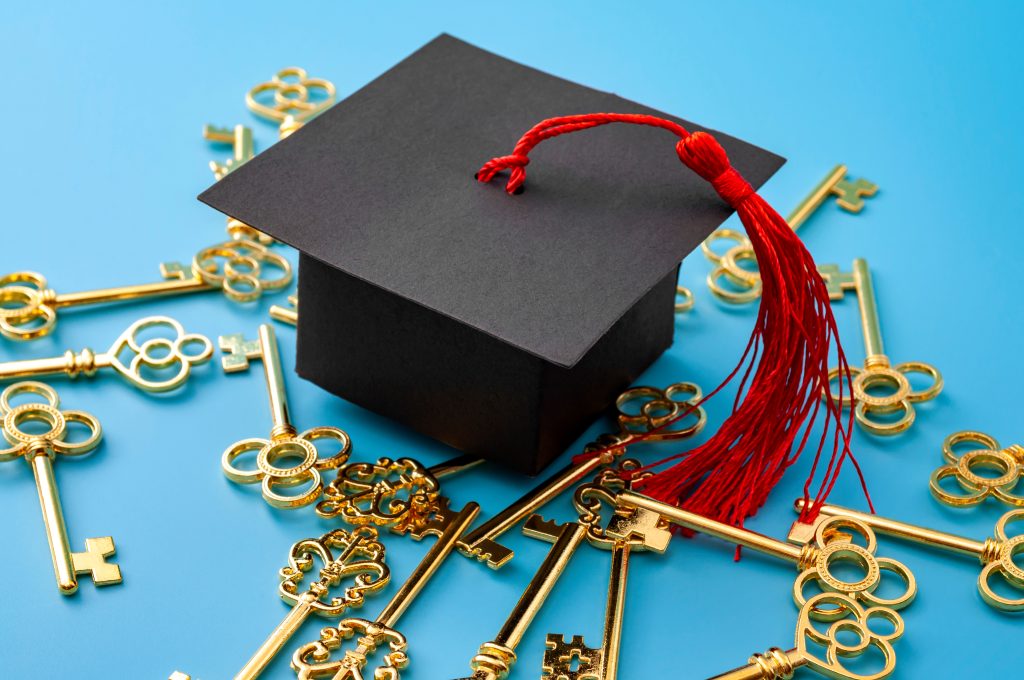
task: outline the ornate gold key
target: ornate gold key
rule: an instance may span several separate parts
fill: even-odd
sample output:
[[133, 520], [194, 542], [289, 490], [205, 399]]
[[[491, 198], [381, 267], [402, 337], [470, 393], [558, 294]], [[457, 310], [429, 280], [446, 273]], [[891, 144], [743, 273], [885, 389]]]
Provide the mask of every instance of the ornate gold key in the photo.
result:
[[317, 515], [327, 518], [339, 517], [348, 524], [385, 526], [397, 533], [405, 533], [429, 520], [433, 512], [448, 500], [441, 495], [439, 479], [462, 472], [483, 463], [483, 459], [463, 455], [429, 468], [412, 458], [382, 458], [374, 462], [346, 463], [338, 468], [336, 479], [324, 488], [323, 499], [316, 506]]
[[[1015, 561], [1016, 556], [1024, 553], [1024, 535], [1010, 535], [1009, 526], [1024, 519], [1024, 510], [1012, 510], [1004, 514], [995, 526], [995, 536], [981, 542], [838, 506], [825, 504], [821, 509], [819, 526], [835, 519], [844, 519], [871, 527], [877, 532], [931, 547], [977, 558], [983, 566], [978, 582], [978, 590], [985, 602], [996, 609], [1007, 612], [1024, 612], [1024, 598], [1008, 598], [997, 593], [990, 585], [993, 576], [999, 575], [1007, 585], [1018, 590], [1024, 590], [1024, 571]], [[791, 541], [802, 543], [804, 536], [791, 536]], [[804, 506], [801, 498], [795, 505], [798, 511]]]
[[[742, 231], [726, 228], [715, 230], [703, 243], [701, 248], [706, 258], [715, 265], [707, 280], [708, 286], [715, 295], [724, 301], [735, 304], [751, 302], [761, 296], [761, 280], [758, 272], [742, 267], [741, 262], [756, 262], [751, 241]], [[864, 197], [874, 196], [878, 186], [862, 178], [851, 181], [846, 179], [847, 167], [841, 164], [836, 166], [794, 210], [785, 220], [795, 232], [810, 215], [820, 207], [829, 196], [836, 196], [839, 207], [851, 213], [859, 213], [864, 205]], [[720, 256], [711, 247], [714, 242], [722, 240], [736, 243]], [[724, 277], [733, 287], [724, 287], [721, 282]]]
[[586, 537], [587, 527], [575, 522], [570, 522], [560, 525], [544, 520], [538, 515], [531, 515], [524, 526], [523, 532], [532, 537], [553, 542], [553, 546], [521, 596], [504, 625], [493, 640], [482, 645], [470, 664], [473, 675], [462, 680], [505, 680], [516, 660], [515, 650], [533, 620], [557, 582], [575, 551]]
[[[893, 367], [884, 351], [873, 285], [867, 261], [860, 257], [853, 261], [852, 272], [841, 272], [836, 264], [821, 265], [818, 270], [824, 278], [831, 300], [841, 300], [847, 290], [855, 290], [858, 299], [866, 356], [863, 368], [850, 367], [853, 378], [853, 395], [840, 395], [833, 393], [833, 398], [845, 407], [854, 406], [857, 422], [867, 431], [877, 435], [895, 435], [908, 429], [915, 419], [914, 403], [934, 399], [943, 389], [943, 380], [940, 372], [932, 365], [921, 362], [906, 362]], [[912, 390], [906, 375], [915, 373], [924, 374], [933, 382], [927, 389]], [[897, 420], [872, 419], [872, 415], [901, 414]], [[833, 381], [841, 376], [839, 368], [832, 368], [828, 374]], [[889, 389], [889, 394], [877, 394], [877, 388]]]
[[[748, 665], [714, 677], [709, 680], [789, 680], [797, 669], [806, 667], [830, 678], [841, 680], [881, 680], [890, 676], [896, 669], [896, 659], [893, 644], [904, 633], [904, 623], [898, 613], [884, 607], [863, 608], [856, 600], [837, 593], [821, 593], [809, 599], [800, 611], [795, 638], [795, 647], [787, 651], [777, 648], [750, 657]], [[884, 662], [880, 670], [873, 672], [860, 672], [845, 665], [843, 660], [861, 657], [874, 650]], [[872, 630], [871, 624], [878, 621], [884, 622], [892, 629], [885, 632]], [[814, 622], [831, 623], [826, 629]]]
[[288, 305], [272, 305], [270, 308], [270, 315], [273, 319], [293, 326], [297, 326], [298, 320], [298, 295], [293, 295], [287, 297]]
[[[324, 628], [318, 641], [301, 646], [293, 653], [292, 666], [300, 680], [329, 677], [339, 680], [360, 680], [371, 677], [380, 680], [399, 680], [399, 671], [405, 669], [410, 661], [407, 638], [395, 628], [397, 622], [444, 561], [455, 549], [457, 537], [469, 527], [479, 509], [477, 504], [469, 503], [458, 513], [450, 512], [445, 501], [436, 510], [428, 523], [410, 533], [419, 540], [428, 535], [436, 535], [438, 539], [398, 592], [373, 621], [356, 618], [346, 618], [335, 627]], [[339, 649], [344, 641], [357, 636], [355, 649], [345, 651], [342, 658], [331, 660], [331, 653]], [[363, 673], [370, 656], [379, 650], [383, 652], [379, 666], [370, 674]]]
[[[204, 248], [195, 255], [190, 266], [175, 262], [163, 263], [161, 267], [163, 282], [63, 294], [49, 288], [45, 277], [33, 272], [17, 272], [0, 277], [0, 334], [15, 340], [30, 340], [45, 336], [53, 330], [57, 320], [57, 311], [62, 308], [111, 303], [121, 301], [220, 290], [230, 299], [240, 302], [256, 301], [265, 291], [275, 291], [286, 287], [292, 280], [291, 264], [286, 258], [270, 252], [267, 248], [255, 242], [241, 239]], [[280, 275], [275, 278], [267, 278], [264, 273], [267, 268], [279, 270]]]
[[[639, 387], [628, 390], [618, 397], [616, 404], [620, 429], [617, 433], [602, 436], [584, 448], [584, 452], [603, 452], [580, 463], [571, 463], [460, 540], [459, 548], [464, 555], [484, 561], [492, 568], [500, 568], [513, 557], [513, 551], [496, 541], [499, 537], [552, 500], [590, 475], [601, 466], [609, 464], [624, 452], [635, 434], [648, 433], [667, 424], [684, 409], [691, 407], [702, 399], [701, 389], [693, 383], [676, 383], [663, 390], [651, 387]], [[706, 422], [706, 413], [701, 406], [692, 411], [695, 420], [692, 424], [663, 429], [653, 434], [646, 434], [646, 441], [661, 441], [688, 437], [700, 431]], [[685, 400], [676, 398], [686, 394]]]
[[548, 634], [542, 665], [542, 676], [551, 680], [616, 680], [621, 643], [627, 581], [631, 550], [645, 548], [644, 543], [633, 536], [623, 540], [609, 538], [601, 524], [602, 519], [601, 508], [603, 502], [614, 512], [614, 493], [623, 489], [631, 489], [634, 482], [652, 473], [642, 473], [623, 480], [623, 473], [629, 474], [640, 467], [639, 460], [625, 459], [614, 468], [603, 470], [594, 483], [578, 487], [574, 496], [574, 504], [580, 513], [580, 523], [587, 527], [587, 540], [596, 547], [611, 550], [611, 567], [601, 648], [587, 647], [582, 636], [573, 636], [568, 642], [562, 634]]
[[[366, 595], [378, 592], [386, 586], [390, 579], [390, 572], [385, 563], [385, 547], [378, 541], [377, 531], [371, 527], [359, 527], [351, 530], [337, 529], [318, 539], [305, 539], [294, 544], [289, 554], [288, 565], [281, 570], [279, 591], [281, 598], [293, 608], [239, 673], [235, 676], [235, 680], [250, 680], [259, 676], [269, 663], [311, 614], [329, 617], [336, 617], [364, 603]], [[319, 562], [319, 578], [300, 592], [305, 575]], [[346, 578], [352, 581], [339, 596], [331, 596], [332, 589], [337, 588]]]
[[[808, 600], [805, 590], [810, 583], [825, 592], [839, 593], [870, 607], [886, 607], [895, 611], [909, 604], [916, 595], [916, 581], [911, 571], [901, 563], [893, 559], [876, 557], [877, 540], [868, 523], [849, 517], [835, 517], [818, 523], [812, 534], [801, 547], [767, 537], [756, 532], [715, 521], [631, 491], [624, 491], [614, 496], [618, 514], [613, 517], [606, 530], [608, 537], [622, 540], [633, 539], [642, 540], [647, 548], [659, 552], [664, 552], [670, 539], [670, 524], [713, 536], [795, 564], [800, 572], [793, 586], [793, 597], [798, 607], [803, 607]], [[897, 597], [883, 598], [875, 593], [882, 580], [882, 572], [893, 573], [902, 580], [905, 588]], [[849, 580], [836, 570], [841, 565], [856, 567], [863, 575], [855, 580]], [[855, 534], [865, 545], [853, 541]]]
[[[0, 462], [22, 458], [31, 466], [34, 474], [58, 588], [63, 595], [70, 595], [78, 591], [78, 574], [88, 574], [97, 586], [122, 583], [120, 567], [105, 560], [116, 551], [111, 536], [85, 539], [85, 552], [71, 552], [53, 467], [58, 456], [79, 456], [89, 453], [99, 445], [102, 435], [100, 423], [94, 416], [83, 411], [61, 410], [58, 394], [47, 385], [37, 382], [23, 382], [7, 387], [0, 395], [0, 410], [3, 437], [10, 446], [0, 450]], [[67, 435], [70, 422], [83, 426], [88, 432], [87, 437], [71, 442]], [[43, 399], [12, 407], [12, 400], [26, 395]], [[36, 423], [36, 428], [23, 429], [25, 423]]]
[[[1024, 506], [1024, 497], [1014, 492], [1024, 475], [1024, 446], [1017, 444], [1004, 448], [991, 436], [977, 431], [963, 431], [949, 435], [943, 443], [943, 455], [947, 463], [934, 471], [930, 480], [930, 490], [936, 499], [948, 505], [960, 507], [976, 505], [991, 497], [1012, 506]], [[953, 476], [964, 493], [950, 492], [941, 484], [942, 480]], [[955, 450], [956, 445], [966, 442], [976, 444], [980, 447], [958, 455]], [[978, 474], [978, 470], [995, 471], [995, 476]]]
[[[232, 373], [247, 370], [252, 359], [259, 359], [263, 365], [273, 424], [269, 439], [255, 438], [240, 440], [223, 452], [222, 468], [228, 479], [241, 484], [261, 483], [263, 497], [270, 505], [280, 508], [295, 508], [313, 503], [319, 497], [323, 487], [321, 471], [338, 467], [347, 461], [351, 447], [351, 440], [344, 431], [335, 427], [316, 427], [298, 434], [289, 417], [285, 385], [276, 336], [273, 328], [267, 324], [261, 324], [257, 341], [247, 341], [242, 334], [219, 337], [219, 345], [226, 355], [221, 359], [224, 372]], [[334, 440], [340, 445], [338, 451], [329, 457], [320, 457], [314, 442], [326, 439]], [[256, 469], [241, 469], [235, 462], [242, 454], [256, 453]], [[307, 484], [306, 491], [293, 495], [278, 493], [274, 487], [292, 487]], [[286, 458], [298, 458], [299, 462], [289, 467], [280, 467], [275, 463]]]
[[[331, 106], [334, 102], [336, 93], [335, 86], [326, 79], [309, 77], [305, 69], [297, 67], [290, 67], [281, 70], [269, 80], [254, 86], [246, 95], [246, 104], [250, 111], [261, 117], [279, 124], [279, 135], [282, 140], [293, 133], [306, 122]], [[268, 101], [264, 93], [273, 93], [273, 99]]]
[[[98, 354], [87, 348], [78, 353], [68, 350], [63, 356], [41, 359], [23, 360], [0, 363], [0, 381], [14, 379], [64, 374], [71, 378], [81, 375], [91, 377], [99, 370], [108, 368], [113, 369], [135, 386], [150, 392], [165, 392], [177, 388], [187, 380], [193, 366], [206, 364], [213, 355], [213, 346], [209, 339], [202, 335], [186, 333], [180, 323], [170, 317], [156, 316], [142, 319], [134, 323], [120, 335], [106, 352]], [[142, 335], [153, 329], [170, 329], [169, 337], [153, 337], [143, 340]]]
[[[209, 165], [217, 182], [255, 156], [252, 128], [240, 124], [233, 127], [219, 127], [207, 124], [203, 129], [203, 137], [209, 141], [232, 146], [232, 156], [223, 163], [211, 161]], [[234, 218], [228, 216], [226, 231], [232, 240], [251, 240], [264, 245], [271, 245], [276, 242], [273, 238]]]

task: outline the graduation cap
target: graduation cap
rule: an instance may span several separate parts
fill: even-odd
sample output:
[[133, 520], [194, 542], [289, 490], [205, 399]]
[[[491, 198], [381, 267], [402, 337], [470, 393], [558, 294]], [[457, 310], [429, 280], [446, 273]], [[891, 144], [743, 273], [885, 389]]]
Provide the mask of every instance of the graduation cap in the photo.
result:
[[[719, 198], [724, 186], [687, 171], [668, 147], [665, 131], [702, 131], [701, 127], [618, 97], [551, 76], [443, 35], [203, 192], [201, 201], [300, 250], [297, 373], [328, 390], [462, 450], [535, 474], [562, 450], [673, 342], [676, 280], [680, 261], [738, 207]], [[736, 178], [726, 190], [752, 193], [784, 163], [779, 156], [716, 131], [714, 137], [728, 155]], [[538, 128], [510, 154], [479, 168], [542, 119], [589, 111], [628, 111], [636, 120], [556, 119], [563, 122]], [[515, 198], [482, 183], [509, 168], [513, 194], [521, 189], [528, 160], [536, 163], [527, 192]], [[531, 149], [546, 138], [585, 128], [585, 143], [554, 142]], [[766, 302], [779, 293], [778, 276], [763, 274]], [[607, 122], [639, 122], [641, 118], [665, 124], [603, 125]], [[756, 250], [767, 237], [751, 234]]]

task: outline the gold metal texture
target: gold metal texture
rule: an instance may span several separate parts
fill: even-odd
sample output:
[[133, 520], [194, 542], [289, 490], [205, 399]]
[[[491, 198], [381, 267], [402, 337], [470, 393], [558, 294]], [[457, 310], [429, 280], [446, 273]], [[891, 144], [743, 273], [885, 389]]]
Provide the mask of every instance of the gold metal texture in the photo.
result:
[[[929, 485], [933, 496], [942, 503], [956, 507], [975, 506], [990, 497], [1008, 505], [1024, 507], [1024, 496], [1015, 492], [1024, 475], [1024, 446], [1016, 444], [1003, 448], [992, 436], [976, 431], [963, 431], [950, 434], [943, 443], [943, 456], [946, 462], [932, 473]], [[953, 477], [963, 493], [955, 493], [942, 484], [942, 480]], [[956, 453], [956, 447], [964, 442], [979, 446], [961, 454]], [[989, 471], [995, 474], [981, 474], [980, 471]]]
[[[21, 382], [7, 387], [0, 395], [0, 432], [9, 446], [0, 450], [0, 462], [23, 458], [33, 470], [58, 589], [64, 595], [74, 594], [78, 588], [78, 575], [87, 574], [98, 587], [122, 582], [120, 567], [105, 560], [116, 552], [111, 536], [85, 539], [85, 552], [72, 552], [56, 482], [53, 465], [58, 458], [82, 456], [94, 450], [102, 439], [102, 430], [99, 421], [92, 414], [76, 410], [61, 410], [59, 397], [54, 389], [40, 382]], [[72, 436], [68, 424], [84, 428], [87, 436]], [[14, 406], [15, 400], [24, 402]]]

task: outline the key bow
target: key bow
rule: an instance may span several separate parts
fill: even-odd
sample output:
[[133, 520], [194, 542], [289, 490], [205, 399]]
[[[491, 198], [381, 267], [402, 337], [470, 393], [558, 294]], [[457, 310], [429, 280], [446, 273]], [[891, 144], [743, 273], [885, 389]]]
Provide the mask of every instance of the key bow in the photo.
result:
[[[111, 359], [111, 367], [135, 385], [149, 392], [165, 392], [177, 388], [187, 380], [193, 367], [207, 363], [213, 355], [213, 345], [207, 337], [192, 333], [187, 333], [177, 320], [164, 316], [155, 316], [141, 319], [130, 326], [116, 339], [107, 352]], [[168, 329], [170, 333], [146, 339], [141, 338], [154, 329]]]
[[[246, 104], [250, 111], [266, 119], [280, 123], [289, 122], [300, 123], [311, 118], [330, 106], [334, 102], [336, 91], [334, 84], [326, 79], [309, 77], [305, 69], [298, 67], [288, 67], [277, 72], [270, 80], [257, 84], [246, 93]], [[273, 93], [272, 102], [265, 101], [264, 93]]]
[[[964, 431], [950, 434], [943, 443], [943, 455], [947, 463], [933, 471], [930, 480], [930, 489], [935, 498], [945, 504], [962, 507], [976, 505], [991, 497], [1009, 505], [1024, 506], [1024, 496], [1013, 493], [1024, 475], [1024, 447], [1016, 445], [1004, 449], [992, 436], [976, 431]], [[964, 493], [953, 493], [942, 485], [942, 480], [953, 477]], [[981, 446], [959, 454], [955, 450], [956, 445], [967, 442]], [[996, 476], [978, 474], [978, 470], [996, 471]]]
[[[281, 255], [270, 251], [267, 247], [249, 239], [241, 238], [209, 246], [201, 250], [193, 257], [192, 271], [208, 285], [221, 288], [227, 297], [238, 302], [248, 302], [256, 300], [265, 292], [279, 290], [289, 285], [293, 277], [291, 263]], [[267, 277], [264, 272], [268, 267], [282, 272], [276, 277]]]
[[[407, 652], [408, 643], [404, 635], [390, 627], [361, 618], [345, 618], [335, 627], [327, 627], [321, 631], [319, 640], [299, 647], [293, 654], [292, 666], [300, 680], [329, 677], [335, 680], [363, 680], [368, 677], [374, 680], [400, 680], [399, 672], [410, 664]], [[362, 672], [369, 662], [368, 656], [373, 654], [379, 649], [386, 649], [380, 660], [380, 664], [369, 677]], [[343, 642], [357, 636], [357, 646], [355, 650], [346, 650], [342, 658], [331, 660], [331, 653], [339, 649]]]
[[14, 340], [30, 340], [45, 336], [51, 332], [56, 322], [56, 309], [53, 303], [56, 297], [56, 292], [48, 286], [46, 278], [39, 273], [28, 271], [20, 271], [0, 277], [0, 334]]
[[[60, 410], [60, 400], [54, 389], [40, 382], [27, 381], [8, 386], [0, 395], [0, 415], [2, 419], [2, 435], [11, 447], [0, 450], [0, 461], [12, 460], [19, 457], [29, 460], [36, 455], [46, 455], [52, 458], [57, 454], [75, 456], [89, 453], [99, 445], [102, 437], [102, 429], [98, 420], [87, 412], [75, 410]], [[76, 423], [88, 429], [88, 436], [83, 440], [67, 441], [68, 423]], [[10, 403], [15, 399], [27, 395], [41, 397], [42, 401], [36, 400], [16, 406]], [[27, 431], [22, 426], [27, 422], [42, 423], [46, 431]]]
[[[891, 675], [896, 666], [895, 650], [892, 643], [904, 633], [904, 622], [898, 612], [883, 606], [865, 608], [856, 599], [837, 593], [820, 593], [807, 601], [801, 609], [797, 624], [796, 645], [798, 652], [811, 668], [828, 677], [849, 680], [881, 680]], [[880, 653], [884, 663], [881, 669], [872, 673], [859, 672], [844, 665], [843, 659], [860, 657], [873, 649]], [[870, 625], [877, 620], [886, 621], [892, 628], [890, 632], [876, 632]], [[813, 623], [817, 621], [832, 623], [824, 631]], [[820, 617], [820, 611], [841, 612], [834, 616]], [[823, 657], [815, 653], [822, 649], [824, 653]]]
[[[366, 595], [383, 589], [390, 580], [390, 571], [384, 561], [385, 550], [373, 528], [360, 527], [352, 530], [336, 529], [317, 539], [303, 539], [292, 546], [288, 559], [288, 565], [280, 570], [279, 595], [292, 606], [304, 598], [315, 612], [323, 616], [338, 616], [350, 608], [362, 606]], [[306, 575], [319, 562], [319, 578], [301, 590]], [[332, 589], [340, 585], [343, 580], [350, 577], [353, 583], [344, 588], [341, 595], [331, 596]]]
[[[649, 386], [633, 387], [620, 394], [616, 401], [617, 418], [622, 435], [642, 434], [645, 441], [653, 442], [687, 438], [701, 431], [708, 421], [704, 407], [698, 405], [703, 397], [701, 388], [693, 382], [678, 382], [663, 389]], [[674, 428], [668, 426], [685, 408], [688, 414], [679, 420], [687, 420], [692, 414], [696, 421], [689, 424], [676, 424]]]
[[[804, 594], [808, 584], [813, 583], [822, 591], [841, 595], [873, 607], [885, 607], [896, 611], [910, 604], [916, 596], [917, 589], [915, 577], [905, 565], [893, 559], [876, 556], [877, 540], [874, 532], [867, 524], [855, 519], [843, 517], [821, 517], [815, 525], [813, 541], [804, 545], [798, 565], [801, 571], [793, 585], [793, 597], [798, 606], [803, 607], [811, 600]], [[875, 592], [881, 583], [884, 572], [892, 573], [903, 581], [905, 588], [899, 595], [889, 598], [880, 597]], [[838, 575], [837, 567], [842, 564], [853, 565], [864, 575], [855, 581]], [[829, 616], [843, 613], [839, 609], [814, 612], [824, 620]], [[853, 540], [858, 536], [864, 541], [864, 546]]]
[[1017, 598], [1010, 598], [998, 593], [991, 585], [994, 576], [999, 576], [1004, 580], [1007, 586], [1024, 591], [1024, 569], [1016, 563], [1016, 558], [1024, 552], [1024, 534], [1010, 536], [1009, 525], [1024, 521], [1024, 509], [1010, 510], [1002, 516], [995, 527], [995, 536], [985, 541], [984, 548], [980, 558], [984, 567], [978, 579], [978, 588], [982, 597], [987, 604], [1003, 611], [1012, 612], [1024, 612], [1024, 596]]
[[349, 463], [339, 467], [336, 479], [324, 488], [324, 498], [316, 507], [317, 514], [323, 517], [341, 517], [347, 522], [354, 525], [374, 524], [379, 526], [416, 525], [427, 519], [431, 514], [440, 493], [440, 484], [436, 477], [417, 460], [410, 458], [389, 459], [379, 458], [375, 463], [365, 462]]

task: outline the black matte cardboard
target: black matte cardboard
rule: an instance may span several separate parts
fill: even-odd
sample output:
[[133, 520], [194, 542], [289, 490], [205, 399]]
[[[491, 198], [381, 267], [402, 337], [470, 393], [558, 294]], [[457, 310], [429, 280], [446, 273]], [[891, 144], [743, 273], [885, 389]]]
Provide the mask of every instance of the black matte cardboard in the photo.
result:
[[[509, 152], [521, 133], [550, 116], [603, 111], [650, 113], [675, 120], [691, 130], [706, 129], [652, 109], [536, 71], [443, 35], [204, 192], [200, 200], [301, 250], [298, 373], [344, 398], [386, 415], [453, 446], [534, 474], [564, 449], [604, 407], [672, 343], [674, 288], [679, 261], [731, 213], [710, 187], [681, 164], [666, 131], [625, 125], [609, 125], [545, 142], [533, 150], [525, 194], [510, 198], [498, 181], [482, 186], [472, 175], [486, 159]], [[715, 133], [739, 171], [757, 188], [783, 164], [781, 157], [726, 135]]]

